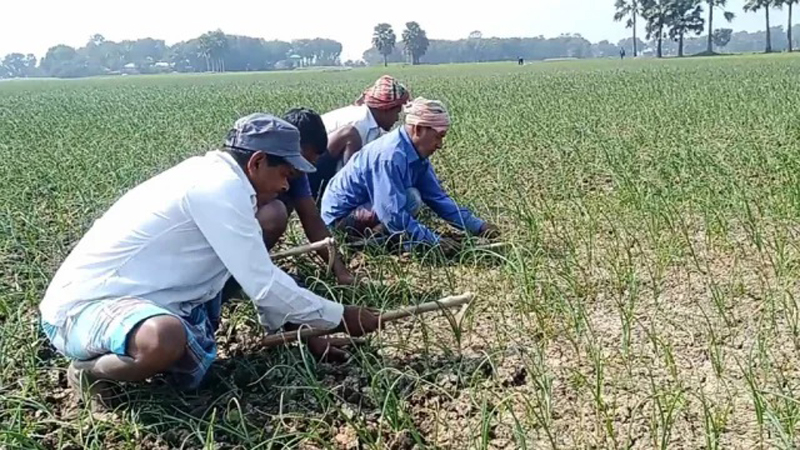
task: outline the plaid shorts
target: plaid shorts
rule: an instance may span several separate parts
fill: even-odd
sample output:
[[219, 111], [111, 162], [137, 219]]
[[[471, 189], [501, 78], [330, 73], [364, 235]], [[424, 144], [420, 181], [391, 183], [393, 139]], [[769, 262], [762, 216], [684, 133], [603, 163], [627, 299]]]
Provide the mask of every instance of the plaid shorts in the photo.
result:
[[213, 299], [196, 306], [187, 317], [179, 316], [159, 305], [145, 299], [133, 297], [98, 301], [79, 306], [80, 311], [69, 317], [62, 327], [56, 327], [43, 321], [42, 326], [44, 332], [57, 351], [69, 358], [79, 360], [88, 360], [109, 353], [126, 356], [127, 341], [131, 331], [146, 319], [160, 315], [171, 315], [181, 319], [186, 330], [187, 340], [186, 353], [165, 374], [171, 383], [181, 389], [195, 389], [200, 385], [217, 355], [215, 332], [219, 325], [222, 300], [222, 292]]

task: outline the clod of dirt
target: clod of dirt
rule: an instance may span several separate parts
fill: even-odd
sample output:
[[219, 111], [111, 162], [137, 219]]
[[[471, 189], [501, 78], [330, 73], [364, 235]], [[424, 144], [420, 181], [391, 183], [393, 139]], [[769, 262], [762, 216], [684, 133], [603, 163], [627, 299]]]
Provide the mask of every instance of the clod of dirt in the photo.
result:
[[338, 448], [344, 450], [358, 449], [360, 447], [357, 433], [353, 427], [349, 425], [344, 425], [338, 429], [339, 431], [334, 438]]
[[411, 434], [408, 430], [404, 430], [393, 436], [391, 440], [388, 445], [389, 450], [409, 450], [414, 448], [415, 444], [414, 440]]
[[527, 369], [523, 366], [521, 366], [516, 369], [511, 377], [503, 382], [503, 387], [516, 386], [520, 386], [526, 384], [527, 374]]

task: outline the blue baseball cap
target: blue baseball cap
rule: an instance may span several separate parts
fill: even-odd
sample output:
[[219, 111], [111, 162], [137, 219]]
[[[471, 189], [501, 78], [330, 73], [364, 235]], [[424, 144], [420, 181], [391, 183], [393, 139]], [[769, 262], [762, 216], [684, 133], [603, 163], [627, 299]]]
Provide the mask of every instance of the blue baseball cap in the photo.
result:
[[285, 159], [288, 163], [301, 172], [310, 173], [315, 172], [316, 168], [302, 156], [300, 142], [300, 132], [295, 126], [284, 120], [271, 114], [261, 113], [254, 113], [236, 120], [233, 126], [229, 131], [225, 140], [225, 146], [235, 149], [256, 152], [262, 152]]

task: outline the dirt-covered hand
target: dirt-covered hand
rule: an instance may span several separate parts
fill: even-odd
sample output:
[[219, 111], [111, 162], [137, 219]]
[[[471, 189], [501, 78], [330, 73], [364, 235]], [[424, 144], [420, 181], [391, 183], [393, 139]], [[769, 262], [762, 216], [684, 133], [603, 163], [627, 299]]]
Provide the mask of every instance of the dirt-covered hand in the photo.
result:
[[340, 328], [352, 336], [361, 336], [376, 331], [379, 326], [379, 315], [375, 313], [372, 309], [349, 305], [344, 307], [344, 311]]
[[450, 238], [442, 237], [440, 240], [440, 246], [445, 256], [451, 257], [457, 254], [461, 249], [460, 243], [455, 240]]
[[496, 226], [487, 222], [481, 228], [479, 232], [480, 236], [491, 240], [500, 237], [501, 233], [500, 229]]
[[352, 273], [348, 270], [343, 266], [338, 266], [334, 269], [334, 273], [338, 284], [347, 286], [355, 284], [356, 280]]
[[342, 341], [336, 341], [322, 337], [313, 337], [307, 339], [306, 344], [310, 352], [317, 360], [327, 362], [345, 362], [349, 359], [350, 355], [349, 353], [341, 349], [342, 345]]

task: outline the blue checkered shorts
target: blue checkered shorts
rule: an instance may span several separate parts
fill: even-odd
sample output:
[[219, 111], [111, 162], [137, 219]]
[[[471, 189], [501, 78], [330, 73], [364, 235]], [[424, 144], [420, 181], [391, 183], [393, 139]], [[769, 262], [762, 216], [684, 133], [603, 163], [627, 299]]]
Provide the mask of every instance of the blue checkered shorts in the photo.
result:
[[169, 381], [180, 389], [195, 389], [200, 385], [217, 355], [215, 332], [219, 325], [222, 301], [221, 293], [213, 299], [194, 308], [188, 317], [179, 316], [159, 305], [145, 299], [133, 297], [96, 301], [80, 307], [80, 311], [70, 316], [62, 327], [56, 327], [46, 322], [42, 322], [43, 331], [55, 348], [66, 357], [78, 360], [88, 360], [109, 353], [125, 356], [128, 337], [133, 329], [146, 319], [160, 315], [171, 315], [181, 319], [187, 332], [187, 347], [183, 357], [166, 372]]

